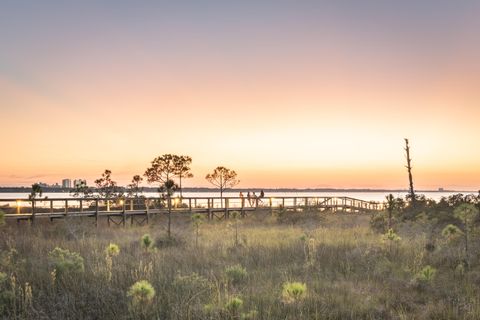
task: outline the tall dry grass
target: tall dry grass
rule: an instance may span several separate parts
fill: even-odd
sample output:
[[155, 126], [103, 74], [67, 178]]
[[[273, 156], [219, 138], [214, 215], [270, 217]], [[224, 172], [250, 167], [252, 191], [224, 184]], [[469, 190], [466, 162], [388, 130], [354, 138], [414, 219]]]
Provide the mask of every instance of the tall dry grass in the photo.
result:
[[[462, 243], [453, 241], [447, 242], [439, 235], [434, 235], [424, 226], [412, 226], [398, 233], [402, 240], [387, 244], [382, 236], [370, 229], [368, 215], [329, 214], [313, 212], [286, 213], [291, 217], [278, 219], [267, 212], [238, 220], [238, 237], [236, 241], [233, 221], [204, 221], [199, 228], [198, 247], [195, 242], [196, 230], [189, 217], [175, 217], [173, 228], [174, 240], [166, 239], [165, 217], [155, 217], [148, 226], [94, 228], [92, 221], [69, 220], [20, 226], [10, 225], [2, 227], [0, 239], [0, 313], [6, 319], [480, 319], [480, 271], [478, 253], [471, 258], [470, 269], [462, 267]], [[49, 254], [57, 247], [79, 254], [83, 259], [84, 270], [65, 267], [61, 273]], [[132, 296], [132, 284], [145, 279], [154, 288], [154, 297], [138, 306]], [[306, 290], [295, 298], [285, 298], [284, 287], [290, 283], [305, 284]], [[154, 248], [142, 247], [141, 237], [148, 233], [154, 240]], [[436, 271], [432, 278], [422, 278], [421, 271], [429, 265]], [[108, 256], [106, 249], [111, 243], [119, 246], [118, 254]], [[478, 252], [479, 244], [473, 240], [474, 252]]]

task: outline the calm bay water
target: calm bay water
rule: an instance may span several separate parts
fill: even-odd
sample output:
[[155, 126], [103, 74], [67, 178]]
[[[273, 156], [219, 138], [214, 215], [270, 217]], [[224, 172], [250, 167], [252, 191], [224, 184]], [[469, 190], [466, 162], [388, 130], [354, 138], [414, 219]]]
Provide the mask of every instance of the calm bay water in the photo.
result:
[[[265, 198], [272, 197], [349, 197], [367, 201], [378, 201], [383, 202], [387, 194], [391, 193], [396, 197], [405, 197], [406, 192], [380, 192], [376, 191], [366, 192], [347, 192], [343, 191], [333, 192], [308, 192], [301, 191], [297, 192], [265, 192]], [[441, 199], [441, 197], [447, 197], [453, 194], [456, 194], [460, 192], [419, 192], [419, 194], [423, 194], [427, 197], [437, 201]], [[219, 192], [184, 192], [183, 197], [219, 197]], [[0, 193], [0, 199], [28, 199], [28, 193]], [[55, 198], [74, 198], [68, 193], [44, 193], [42, 197]], [[236, 192], [224, 192], [224, 197], [238, 197], [240, 193]], [[147, 192], [143, 195], [153, 197], [157, 197], [159, 193], [151, 192]], [[253, 190], [258, 197], [260, 190]], [[243, 192], [244, 196], [246, 196], [247, 192]], [[463, 192], [464, 194], [468, 194], [470, 192]]]

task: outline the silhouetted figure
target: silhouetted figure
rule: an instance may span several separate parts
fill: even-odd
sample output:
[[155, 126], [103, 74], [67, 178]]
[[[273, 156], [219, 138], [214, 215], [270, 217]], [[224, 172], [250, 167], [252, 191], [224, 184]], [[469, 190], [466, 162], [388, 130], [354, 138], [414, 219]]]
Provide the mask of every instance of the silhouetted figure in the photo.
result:
[[258, 197], [263, 198], [264, 196], [264, 192], [262, 189], [260, 192], [260, 196]]
[[259, 205], [258, 204], [258, 198], [256, 194], [254, 193], [256, 192], [252, 192], [252, 201], [255, 206]]
[[244, 196], [242, 192], [240, 192], [239, 195], [241, 199], [241, 206], [243, 209], [245, 202]]
[[252, 205], [252, 197], [249, 191], [247, 194], [247, 199], [250, 205], [251, 208]]

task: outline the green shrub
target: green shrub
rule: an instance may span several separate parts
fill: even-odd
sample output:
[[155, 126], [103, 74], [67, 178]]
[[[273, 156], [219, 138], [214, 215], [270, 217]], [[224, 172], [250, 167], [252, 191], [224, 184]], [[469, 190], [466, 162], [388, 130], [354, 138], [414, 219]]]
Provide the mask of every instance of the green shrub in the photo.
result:
[[173, 235], [169, 236], [161, 236], [156, 238], [154, 244], [152, 244], [151, 249], [158, 248], [168, 248], [175, 247], [179, 248], [185, 246], [186, 244], [185, 240], [177, 235], [173, 236]]
[[149, 234], [144, 234], [141, 239], [141, 243], [145, 250], [149, 250], [152, 246], [153, 242], [153, 240]]
[[376, 231], [379, 232], [383, 232], [387, 229], [388, 219], [388, 213], [385, 211], [379, 211], [381, 212], [374, 213], [371, 215], [370, 224], [371, 228]]
[[292, 303], [297, 302], [304, 299], [306, 296], [307, 288], [306, 284], [298, 282], [287, 282], [283, 284], [282, 294], [282, 298], [283, 302], [288, 303]]
[[230, 313], [235, 314], [240, 310], [243, 305], [243, 300], [237, 297], [234, 297], [227, 301], [227, 302], [225, 305], [225, 309], [230, 312]]
[[459, 237], [464, 234], [463, 233], [458, 227], [452, 224], [448, 224], [442, 231], [442, 235], [446, 240], [451, 241]]
[[174, 279], [173, 284], [174, 291], [179, 300], [187, 300], [192, 302], [196, 301], [197, 302], [208, 303], [211, 299], [213, 292], [214, 287], [212, 283], [206, 278], [196, 273], [192, 273], [188, 275], [176, 275]]
[[416, 277], [419, 281], [428, 283], [432, 281], [434, 278], [436, 274], [436, 269], [432, 267], [429, 265], [427, 265], [418, 273]]
[[258, 316], [258, 312], [255, 310], [251, 310], [248, 312], [242, 313], [240, 317], [240, 319], [245, 320], [249, 320], [256, 319]]
[[131, 301], [134, 306], [140, 306], [151, 303], [155, 295], [155, 290], [149, 282], [145, 280], [140, 280], [133, 284], [129, 289], [126, 295], [131, 298]]
[[203, 219], [203, 215], [202, 215], [198, 213], [191, 215], [191, 217], [192, 221], [194, 225], [201, 224]]
[[110, 243], [105, 250], [106, 255], [110, 257], [118, 256], [120, 252], [120, 250], [119, 246], [113, 243]]
[[50, 263], [56, 271], [56, 275], [60, 276], [67, 273], [79, 273], [84, 272], [84, 260], [79, 253], [71, 252], [67, 249], [56, 247], [48, 255]]
[[382, 237], [384, 241], [395, 242], [397, 242], [401, 240], [401, 237], [400, 237], [395, 233], [393, 229], [390, 228]]
[[225, 269], [225, 273], [228, 279], [233, 285], [237, 285], [245, 281], [247, 277], [248, 273], [246, 269], [240, 265], [236, 265], [228, 267]]
[[13, 291], [8, 289], [7, 286], [8, 275], [4, 272], [0, 272], [0, 314], [6, 315], [6, 310], [14, 303], [15, 299], [15, 295]]
[[471, 229], [474, 227], [474, 221], [478, 215], [479, 211], [477, 207], [473, 204], [467, 203], [463, 203], [455, 208], [454, 211], [454, 216], [462, 221], [466, 230]]

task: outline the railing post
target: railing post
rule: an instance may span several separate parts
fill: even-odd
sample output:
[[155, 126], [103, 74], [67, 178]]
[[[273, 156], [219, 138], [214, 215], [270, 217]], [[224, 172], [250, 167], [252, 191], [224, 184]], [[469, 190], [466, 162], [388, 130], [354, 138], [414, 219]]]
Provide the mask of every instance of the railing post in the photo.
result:
[[78, 200], [80, 201], [80, 212], [83, 212], [83, 203], [82, 199]]
[[148, 222], [149, 210], [149, 203], [147, 197], [145, 200], [145, 209], [146, 207], [145, 211], [146, 209], [147, 220]]
[[53, 200], [50, 200], [50, 213], [53, 214]]
[[95, 226], [98, 227], [98, 223], [99, 207], [99, 203], [98, 199], [95, 199]]
[[35, 199], [30, 200], [32, 201], [32, 211], [31, 218], [31, 222], [33, 225], [35, 218]]
[[245, 215], [245, 208], [244, 210], [245, 204], [245, 200], [243, 196], [240, 199], [240, 200], [241, 216], [244, 217]]
[[225, 198], [225, 206], [224, 210], [225, 218], [226, 220], [229, 216], [229, 212], [228, 210], [229, 204], [229, 199], [227, 198]]
[[123, 223], [123, 227], [127, 226], [126, 225], [126, 207], [124, 199], [122, 202], [122, 211]]
[[210, 198], [207, 198], [208, 208], [208, 219], [209, 219], [213, 218], [211, 216], [211, 209]]
[[133, 199], [130, 199], [130, 211], [133, 211], [134, 209]]
[[193, 199], [189, 198], [188, 201], [189, 199], [188, 203], [189, 201], [189, 211], [192, 212], [192, 201], [191, 200]]
[[65, 217], [68, 213], [68, 200], [65, 200], [65, 206], [64, 211]]

